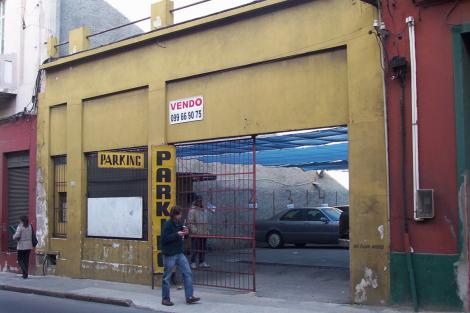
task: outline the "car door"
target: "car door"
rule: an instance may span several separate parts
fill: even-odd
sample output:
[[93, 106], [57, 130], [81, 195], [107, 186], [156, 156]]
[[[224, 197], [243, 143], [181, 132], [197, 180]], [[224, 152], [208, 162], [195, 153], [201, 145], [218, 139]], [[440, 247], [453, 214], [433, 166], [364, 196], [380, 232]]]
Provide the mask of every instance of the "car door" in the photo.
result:
[[305, 223], [303, 229], [304, 234], [303, 235], [307, 242], [320, 243], [334, 243], [333, 234], [337, 234], [338, 230], [338, 223], [333, 222], [318, 209], [308, 209], [305, 213]]
[[279, 228], [281, 232], [284, 242], [289, 243], [298, 242], [302, 237], [302, 227], [305, 222], [304, 219], [304, 210], [300, 209], [291, 209], [280, 217], [279, 224]]

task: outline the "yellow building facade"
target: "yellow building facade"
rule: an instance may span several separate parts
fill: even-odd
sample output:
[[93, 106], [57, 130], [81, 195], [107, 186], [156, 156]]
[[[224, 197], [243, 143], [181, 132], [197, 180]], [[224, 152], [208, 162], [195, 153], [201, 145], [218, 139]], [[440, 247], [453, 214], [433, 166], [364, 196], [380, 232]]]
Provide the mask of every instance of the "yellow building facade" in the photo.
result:
[[[44, 65], [46, 76], [45, 91], [41, 94], [38, 119], [38, 209], [49, 219], [49, 227], [43, 233], [44, 250], [58, 252], [56, 271], [58, 275], [150, 284], [152, 269], [152, 246], [150, 238], [139, 240], [105, 239], [87, 236], [87, 155], [101, 151], [139, 147], [147, 147], [193, 141], [347, 125], [349, 133], [350, 213], [351, 238], [350, 251], [350, 288], [353, 302], [374, 304], [387, 303], [389, 296], [389, 241], [386, 142], [380, 50], [375, 35], [369, 33], [377, 13], [376, 8], [360, 1], [329, 0], [303, 1], [268, 0], [207, 17], [161, 29], [113, 44], [69, 55]], [[55, 236], [52, 227], [56, 208], [55, 186], [55, 157], [66, 156], [67, 229], [62, 236]], [[201, 121], [171, 125], [168, 120], [168, 101], [204, 95], [204, 117]], [[147, 232], [151, 234], [151, 217], [148, 213]], [[150, 179], [147, 191], [150, 202]]]

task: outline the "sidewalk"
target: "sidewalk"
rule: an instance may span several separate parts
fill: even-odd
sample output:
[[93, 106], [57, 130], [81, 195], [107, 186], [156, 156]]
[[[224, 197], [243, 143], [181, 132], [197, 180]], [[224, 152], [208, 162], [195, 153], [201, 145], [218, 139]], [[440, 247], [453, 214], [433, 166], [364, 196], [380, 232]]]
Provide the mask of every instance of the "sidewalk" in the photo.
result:
[[337, 304], [314, 302], [289, 302], [285, 300], [259, 297], [252, 293], [241, 292], [212, 288], [195, 287], [195, 294], [203, 299], [199, 304], [191, 305], [185, 304], [183, 290], [172, 289], [172, 300], [176, 305], [172, 307], [161, 306], [161, 290], [157, 287], [154, 291], [148, 286], [84, 279], [75, 279], [53, 276], [30, 276], [32, 279], [24, 280], [14, 273], [0, 272], [0, 289], [39, 294], [83, 300], [129, 306], [133, 305], [151, 309], [161, 312], [184, 313], [270, 313], [291, 313], [295, 312], [304, 313], [327, 313], [331, 312], [352, 313], [385, 313], [406, 312], [410, 311], [377, 307]]

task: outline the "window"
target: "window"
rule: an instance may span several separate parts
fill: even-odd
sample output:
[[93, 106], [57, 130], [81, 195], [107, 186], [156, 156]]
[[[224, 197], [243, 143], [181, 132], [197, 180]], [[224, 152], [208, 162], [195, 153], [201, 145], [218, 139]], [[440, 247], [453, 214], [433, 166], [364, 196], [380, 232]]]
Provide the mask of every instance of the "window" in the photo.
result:
[[339, 221], [339, 218], [341, 214], [339, 211], [334, 208], [324, 208], [323, 210], [324, 214], [326, 214], [330, 220], [335, 221]]
[[5, 2], [4, 0], [0, 0], [0, 54], [4, 54], [4, 44], [5, 26]]
[[53, 193], [54, 201], [54, 212], [53, 221], [54, 219], [53, 228], [53, 237], [60, 238], [67, 238], [67, 189], [67, 161], [66, 156], [58, 156], [53, 158], [54, 170], [54, 195]]
[[286, 221], [302, 221], [303, 219], [303, 211], [299, 209], [294, 209], [296, 210], [291, 210], [282, 216], [281, 220]]
[[[87, 237], [144, 240], [148, 240], [148, 184], [147, 147], [89, 153], [86, 155], [87, 161]], [[132, 161], [130, 155], [138, 155], [143, 162], [136, 166], [133, 161], [125, 166], [119, 162], [127, 160]], [[110, 163], [106, 162], [108, 154], [114, 154], [115, 159], [109, 159]], [[104, 159], [106, 164], [102, 163]]]
[[306, 221], [321, 221], [322, 216], [324, 219], [325, 217], [325, 216], [320, 210], [314, 209], [309, 209], [311, 210], [307, 210], [306, 215]]

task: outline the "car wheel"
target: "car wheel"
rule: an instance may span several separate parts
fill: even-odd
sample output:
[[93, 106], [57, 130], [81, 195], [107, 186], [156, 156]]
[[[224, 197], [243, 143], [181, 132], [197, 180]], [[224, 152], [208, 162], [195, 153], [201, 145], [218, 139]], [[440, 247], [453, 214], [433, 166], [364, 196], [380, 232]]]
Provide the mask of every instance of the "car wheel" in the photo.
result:
[[306, 246], [306, 243], [297, 243], [296, 242], [295, 247], [300, 248], [302, 248]]
[[267, 237], [267, 242], [269, 246], [270, 247], [274, 249], [282, 247], [283, 243], [282, 236], [277, 232], [271, 232]]

